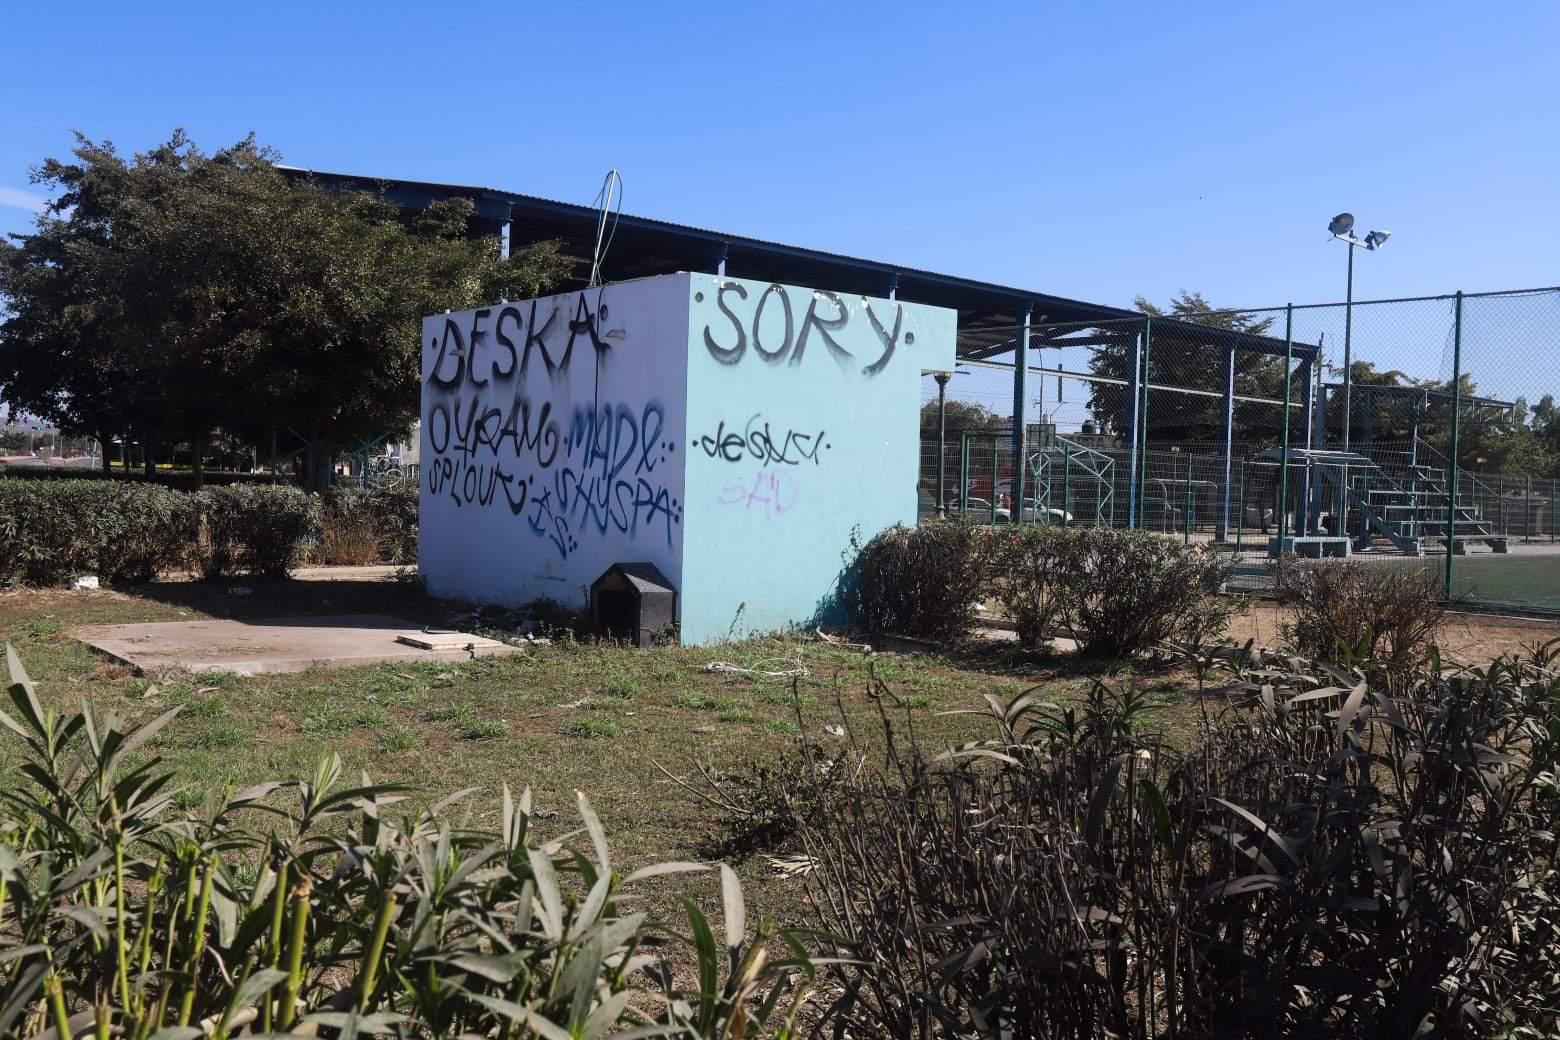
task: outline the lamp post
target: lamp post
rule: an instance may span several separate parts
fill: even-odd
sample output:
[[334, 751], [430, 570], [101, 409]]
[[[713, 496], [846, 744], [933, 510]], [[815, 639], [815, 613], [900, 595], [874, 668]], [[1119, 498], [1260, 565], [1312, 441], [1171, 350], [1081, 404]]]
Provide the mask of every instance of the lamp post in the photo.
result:
[[937, 514], [939, 518], [946, 517], [946, 386], [953, 373], [944, 371], [933, 373], [938, 386], [938, 451], [937, 474], [938, 487], [937, 500]]
[[1354, 218], [1351, 213], [1346, 212], [1336, 215], [1327, 227], [1334, 238], [1345, 241], [1348, 245], [1345, 323], [1343, 357], [1343, 448], [1346, 452], [1350, 446], [1352, 387], [1352, 284], [1355, 246], [1362, 246], [1368, 251], [1374, 251], [1383, 246], [1392, 233], [1385, 230], [1371, 230], [1362, 240], [1353, 236]]

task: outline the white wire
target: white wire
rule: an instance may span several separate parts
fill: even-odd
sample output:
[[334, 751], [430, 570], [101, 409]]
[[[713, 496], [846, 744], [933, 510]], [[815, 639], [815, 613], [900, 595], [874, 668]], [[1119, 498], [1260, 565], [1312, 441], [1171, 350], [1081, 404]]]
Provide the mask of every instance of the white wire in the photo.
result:
[[[623, 191], [622, 179], [616, 168], [609, 170], [592, 204], [598, 209], [598, 216], [592, 266], [588, 286], [593, 287], [601, 285], [601, 268], [611, 244], [621, 212]], [[615, 209], [612, 204], [612, 190], [615, 185], [617, 192], [617, 203]], [[611, 231], [607, 229], [609, 215], [611, 219]]]
[[776, 658], [755, 662], [760, 666], [778, 663], [793, 664], [790, 668], [782, 670], [767, 670], [762, 667], [750, 668], [727, 662], [718, 661], [707, 663], [703, 669], [707, 672], [729, 674], [742, 674], [777, 679], [800, 677], [805, 677], [809, 675], [807, 668], [799, 662], [793, 663], [790, 659]]

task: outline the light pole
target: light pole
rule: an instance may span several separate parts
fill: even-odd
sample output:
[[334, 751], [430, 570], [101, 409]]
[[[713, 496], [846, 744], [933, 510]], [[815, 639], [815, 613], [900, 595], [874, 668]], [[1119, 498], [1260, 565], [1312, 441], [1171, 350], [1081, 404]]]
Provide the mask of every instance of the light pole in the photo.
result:
[[934, 372], [934, 377], [938, 386], [938, 451], [937, 474], [938, 487], [937, 500], [937, 514], [939, 518], [946, 517], [946, 387], [952, 372]]
[[1349, 450], [1350, 444], [1352, 390], [1352, 283], [1355, 246], [1362, 246], [1369, 251], [1374, 251], [1383, 246], [1392, 233], [1385, 230], [1371, 230], [1362, 240], [1353, 236], [1354, 218], [1351, 213], [1343, 212], [1334, 217], [1327, 227], [1333, 237], [1346, 242], [1348, 247], [1345, 323], [1343, 357], [1343, 450]]

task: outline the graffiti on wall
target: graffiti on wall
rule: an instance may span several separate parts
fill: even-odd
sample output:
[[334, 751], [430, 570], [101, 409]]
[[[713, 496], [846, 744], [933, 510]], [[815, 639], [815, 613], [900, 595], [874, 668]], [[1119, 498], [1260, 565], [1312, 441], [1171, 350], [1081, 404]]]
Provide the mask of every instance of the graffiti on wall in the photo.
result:
[[[770, 284], [755, 296], [740, 282], [723, 282], [716, 293], [715, 303], [721, 317], [704, 324], [701, 337], [709, 356], [722, 365], [736, 365], [750, 354], [768, 365], [800, 365], [814, 343], [847, 371], [860, 363], [860, 375], [873, 378], [891, 363], [900, 345], [914, 345], [914, 333], [904, 328], [904, 307], [895, 301], [891, 323], [873, 309], [871, 302], [863, 299], [860, 310], [874, 335], [876, 357], [858, 357], [841, 343], [845, 331], [856, 317], [840, 294], [818, 290], [800, 290], [808, 295], [804, 309], [792, 301], [790, 290], [779, 284]], [[705, 300], [702, 292], [695, 294], [696, 303]]]
[[789, 471], [777, 468], [758, 470], [751, 480], [742, 479], [725, 481], [718, 501], [721, 505], [739, 507], [747, 512], [770, 519], [779, 518], [794, 508], [797, 504], [798, 490], [793, 476]]
[[[568, 391], [590, 386], [591, 366], [598, 386], [603, 369], [613, 363], [609, 339], [599, 331], [608, 314], [605, 303], [593, 308], [582, 292], [568, 308], [569, 319], [559, 320], [565, 305], [553, 300], [479, 309], [472, 314], [469, 329], [450, 316], [428, 346], [433, 360], [426, 377], [424, 419], [431, 457], [423, 465], [427, 492], [450, 499], [460, 508], [507, 510], [520, 526], [566, 558], [580, 548], [582, 539], [618, 532], [633, 537], [656, 537], [671, 545], [682, 518], [682, 505], [666, 486], [677, 444], [668, 433], [664, 405], [658, 400], [572, 402]], [[586, 381], [563, 379], [582, 370]]]
[[701, 450], [707, 458], [732, 463], [754, 460], [764, 464], [790, 465], [795, 466], [807, 462], [819, 464], [821, 453], [831, 448], [823, 429], [804, 431], [788, 428], [776, 428], [760, 413], [754, 413], [740, 429], [734, 424], [728, 426], [723, 419], [713, 432], [705, 434], [693, 442], [693, 447]]

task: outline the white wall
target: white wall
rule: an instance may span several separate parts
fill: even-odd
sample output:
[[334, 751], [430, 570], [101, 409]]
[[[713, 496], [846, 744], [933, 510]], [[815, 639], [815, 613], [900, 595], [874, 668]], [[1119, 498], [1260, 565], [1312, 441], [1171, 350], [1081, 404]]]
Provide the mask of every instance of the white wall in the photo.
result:
[[679, 273], [535, 300], [424, 318], [422, 335], [420, 572], [433, 595], [514, 606], [545, 596], [579, 608], [586, 603], [588, 585], [615, 561], [651, 561], [681, 588], [689, 276]]
[[806, 288], [698, 274], [690, 275], [687, 519], [681, 621], [682, 639], [693, 644], [844, 619], [838, 601], [853, 536], [864, 541], [896, 523], [915, 524], [919, 470], [919, 385], [922, 371], [953, 368], [956, 313], [948, 309]]

